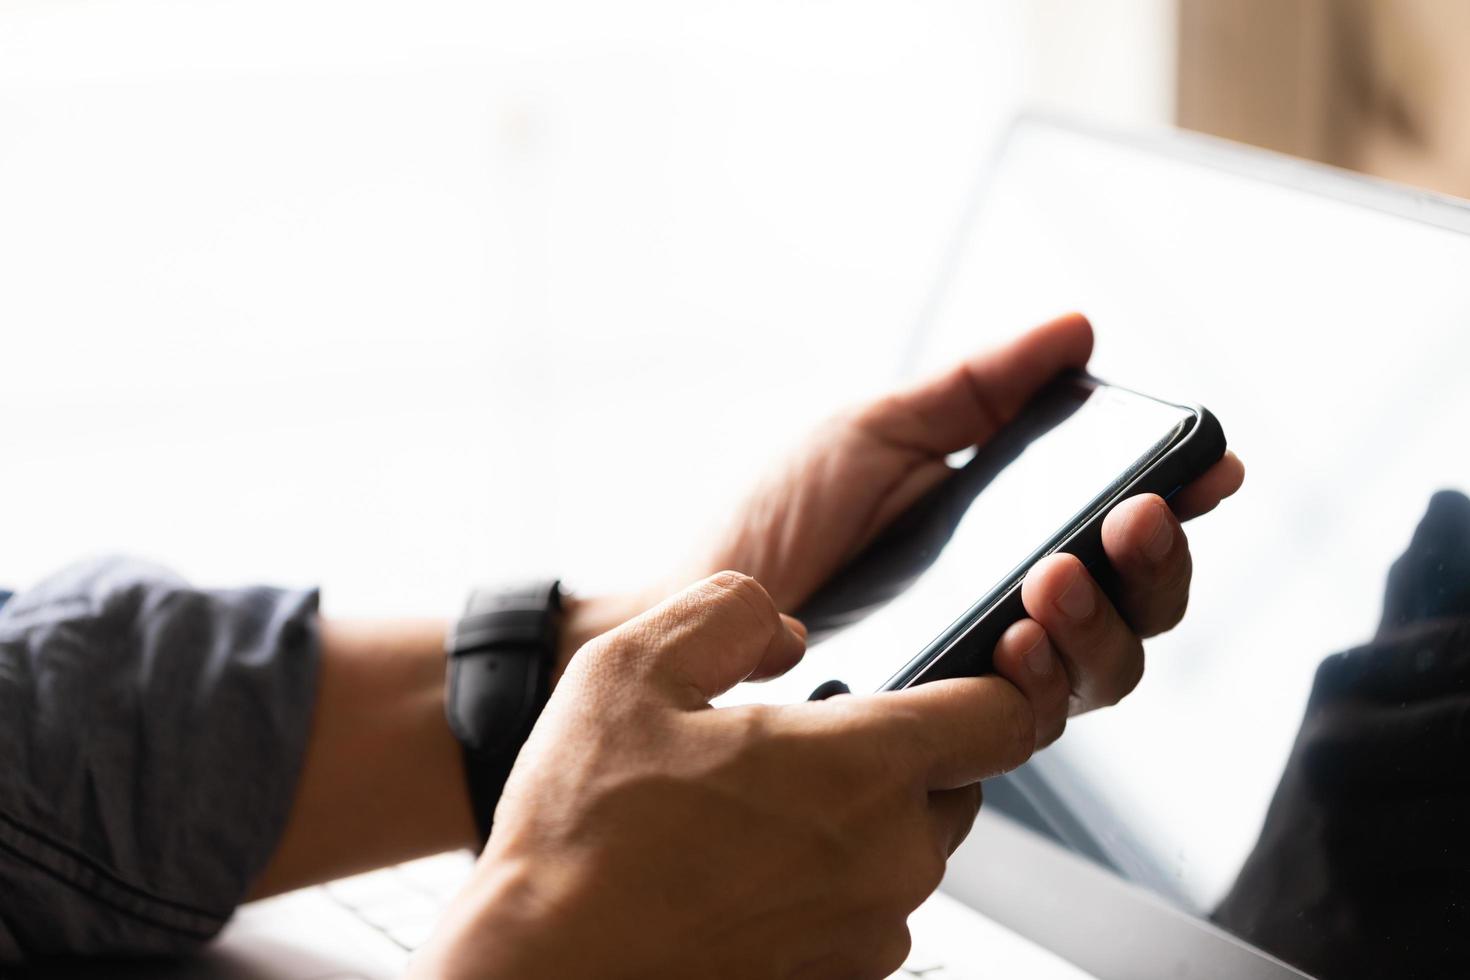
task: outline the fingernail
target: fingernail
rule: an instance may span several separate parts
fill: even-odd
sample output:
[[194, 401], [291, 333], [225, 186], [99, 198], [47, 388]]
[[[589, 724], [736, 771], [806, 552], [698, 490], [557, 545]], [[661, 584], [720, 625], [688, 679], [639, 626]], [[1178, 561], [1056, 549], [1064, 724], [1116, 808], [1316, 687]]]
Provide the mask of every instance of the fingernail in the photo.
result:
[[1039, 640], [1028, 650], [1023, 655], [1023, 660], [1031, 673], [1038, 677], [1047, 677], [1054, 671], [1055, 659], [1046, 636], [1043, 634]]
[[797, 636], [804, 641], [807, 639], [808, 634], [804, 623], [794, 617], [785, 614], [781, 614], [781, 619], [788, 629]]
[[1068, 618], [1080, 621], [1091, 615], [1095, 606], [1095, 598], [1092, 584], [1081, 568], [1076, 568], [1071, 583], [1056, 600], [1055, 605]]
[[1149, 508], [1153, 513], [1151, 518], [1155, 526], [1144, 545], [1144, 553], [1146, 557], [1155, 562], [1159, 561], [1169, 552], [1174, 540], [1174, 532], [1171, 521], [1167, 519], [1162, 505], [1155, 504]]

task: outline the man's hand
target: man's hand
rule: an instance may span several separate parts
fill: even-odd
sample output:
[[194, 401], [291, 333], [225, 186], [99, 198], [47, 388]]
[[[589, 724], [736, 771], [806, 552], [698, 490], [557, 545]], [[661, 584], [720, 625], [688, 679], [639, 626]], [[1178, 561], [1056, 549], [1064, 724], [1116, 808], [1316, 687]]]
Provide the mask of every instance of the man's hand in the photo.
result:
[[[894, 519], [951, 474], [947, 455], [987, 441], [1060, 371], [1085, 366], [1092, 350], [1092, 330], [1082, 315], [1061, 317], [912, 387], [835, 418], [755, 492], [712, 550], [696, 563], [696, 575], [727, 567], [752, 575], [768, 589], [780, 610], [793, 611]], [[1068, 715], [1115, 702], [1134, 688], [1143, 671], [1142, 639], [1170, 629], [1181, 620], [1188, 598], [1192, 561], [1180, 522], [1207, 512], [1240, 487], [1245, 470], [1233, 453], [1173, 498], [1173, 510], [1154, 494], [1136, 497], [1119, 504], [1105, 520], [1102, 543], [1122, 583], [1118, 606], [1109, 601], [1077, 559], [1061, 554], [1044, 559], [1027, 576], [1022, 597], [1030, 618], [1014, 625], [995, 651], [996, 670], [1022, 688], [1037, 707], [1040, 746], [1058, 737]]]
[[708, 701], [742, 680], [784, 672], [803, 655], [803, 631], [752, 578], [727, 571], [707, 579], [590, 644], [574, 659], [515, 766], [475, 876], [416, 965], [416, 975], [440, 977], [885, 977], [900, 965], [909, 950], [906, 918], [939, 883], [947, 857], [967, 833], [980, 803], [978, 780], [1016, 767], [1032, 752], [1036, 727], [1029, 701], [1010, 682], [996, 676], [938, 682], [906, 691], [773, 707], [709, 708]]
[[[982, 353], [934, 377], [838, 416], [817, 430], [807, 444], [760, 484], [711, 548], [698, 555], [684, 580], [651, 591], [658, 596], [721, 568], [740, 570], [763, 583], [780, 610], [793, 611], [902, 513], [952, 473], [947, 455], [987, 441], [1060, 371], [1084, 367], [1092, 350], [1092, 329], [1085, 318], [1074, 313], [1039, 326], [1000, 348]], [[1167, 505], [1156, 495], [1141, 495], [1118, 504], [1104, 522], [1103, 545], [1122, 587], [1117, 606], [1109, 600], [1077, 559], [1067, 555], [1052, 555], [1031, 569], [1022, 591], [1029, 618], [1014, 625], [994, 651], [996, 670], [1022, 688], [1037, 708], [1039, 747], [1060, 736], [1068, 716], [1116, 702], [1134, 688], [1143, 673], [1143, 640], [1177, 625], [1187, 605], [1192, 564], [1181, 521], [1206, 513], [1239, 488], [1245, 473], [1238, 457], [1228, 454]], [[631, 596], [588, 599], [571, 609], [560, 663], [565, 663], [583, 642], [646, 608], [648, 600]]]

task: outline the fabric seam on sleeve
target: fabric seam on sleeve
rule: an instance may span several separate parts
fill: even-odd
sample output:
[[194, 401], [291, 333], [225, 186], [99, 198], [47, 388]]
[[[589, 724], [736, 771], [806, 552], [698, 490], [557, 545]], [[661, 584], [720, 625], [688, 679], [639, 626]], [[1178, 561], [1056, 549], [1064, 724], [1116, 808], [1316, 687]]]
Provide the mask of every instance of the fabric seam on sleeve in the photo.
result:
[[219, 931], [228, 916], [214, 914], [154, 895], [124, 880], [84, 857], [20, 824], [4, 813], [0, 813], [0, 847], [49, 875], [114, 909], [156, 926], [201, 939], [210, 938]]

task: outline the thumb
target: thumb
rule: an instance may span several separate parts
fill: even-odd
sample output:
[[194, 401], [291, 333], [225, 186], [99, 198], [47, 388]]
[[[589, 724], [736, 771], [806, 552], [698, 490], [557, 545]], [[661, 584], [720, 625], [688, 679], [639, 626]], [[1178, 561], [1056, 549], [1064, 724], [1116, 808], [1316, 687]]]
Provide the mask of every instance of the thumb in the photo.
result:
[[879, 744], [885, 745], [890, 755], [897, 753], [930, 790], [945, 790], [968, 785], [1013, 769], [1025, 762], [1035, 749], [1035, 719], [1025, 694], [997, 674], [935, 681], [902, 690], [821, 702], [843, 708]]
[[1000, 427], [1010, 421], [1042, 386], [1066, 369], [1084, 367], [1090, 356], [1094, 340], [1091, 325], [1079, 314], [1069, 314], [1038, 326], [998, 348], [981, 353], [911, 387], [876, 402], [860, 416], [863, 424], [894, 442], [932, 454], [946, 454], [990, 439]]
[[699, 707], [747, 678], [774, 676], [792, 667], [805, 653], [805, 628], [795, 619], [780, 614], [768, 593], [756, 580], [739, 572], [723, 571], [690, 586], [629, 624], [649, 639], [641, 659], [656, 677], [666, 680], [688, 708]]

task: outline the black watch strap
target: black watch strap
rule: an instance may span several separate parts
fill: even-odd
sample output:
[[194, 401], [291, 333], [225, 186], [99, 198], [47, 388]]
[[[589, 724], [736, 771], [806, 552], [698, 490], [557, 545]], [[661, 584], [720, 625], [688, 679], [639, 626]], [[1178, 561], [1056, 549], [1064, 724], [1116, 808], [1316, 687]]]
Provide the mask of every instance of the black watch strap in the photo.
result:
[[467, 784], [482, 848], [490, 833], [494, 810], [516, 758], [548, 698], [561, 611], [561, 594], [558, 581], [542, 581], [504, 589], [479, 589], [471, 594], [464, 612], [447, 641], [446, 717], [463, 750]]

